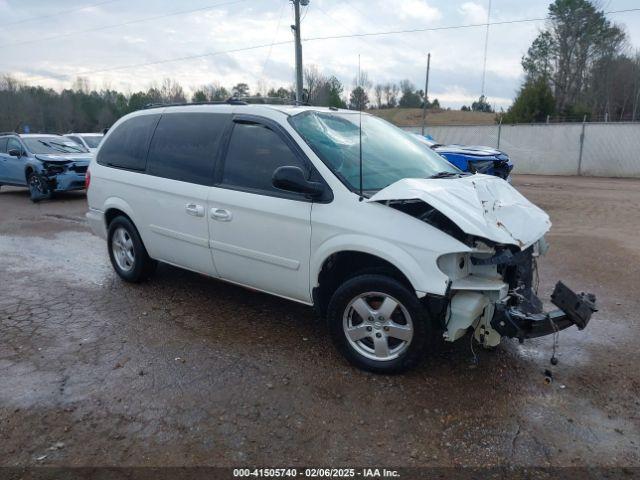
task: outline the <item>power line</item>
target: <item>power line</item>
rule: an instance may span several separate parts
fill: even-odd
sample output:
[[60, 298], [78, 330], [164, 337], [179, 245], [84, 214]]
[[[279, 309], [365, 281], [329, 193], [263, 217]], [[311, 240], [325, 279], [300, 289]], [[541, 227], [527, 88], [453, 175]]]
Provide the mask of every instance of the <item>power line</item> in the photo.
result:
[[196, 59], [221, 55], [241, 52], [294, 43], [294, 40], [288, 40], [272, 43], [268, 43], [219, 51], [173, 58], [128, 65], [107, 68], [103, 69], [87, 71], [78, 73], [76, 76], [83, 76], [92, 74], [101, 73], [138, 67], [142, 67], [173, 62]]
[[59, 11], [55, 13], [41, 16], [31, 17], [21, 20], [13, 22], [7, 23], [3, 23], [2, 28], [25, 23], [37, 20], [51, 18], [80, 11], [114, 2], [121, 1], [119, 0], [106, 0], [104, 1], [95, 3], [65, 10]]
[[175, 16], [188, 14], [203, 11], [210, 10], [217, 7], [240, 3], [247, 0], [233, 0], [194, 9], [178, 11], [174, 12], [150, 17], [146, 17], [132, 20], [115, 24], [77, 31], [46, 37], [39, 37], [29, 40], [0, 45], [0, 48], [14, 46], [29, 44], [45, 41], [99, 31], [110, 29], [133, 24], [166, 18]]
[[[158, 60], [134, 64], [125, 65], [81, 72], [79, 72], [74, 76], [83, 76], [93, 74], [161, 64], [196, 59], [209, 57], [232, 53], [236, 53], [270, 47], [291, 44], [295, 42], [292, 40], [273, 42], [232, 49]], [[303, 40], [304, 42], [359, 37], [367, 37], [431, 31], [451, 30], [480, 27], [485, 27], [488, 25], [502, 25], [524, 23], [548, 20], [548, 16], [547, 17], [533, 18], [494, 22], [436, 27], [429, 27], [413, 29], [376, 32], [368, 32], [356, 34], [328, 36], [320, 37], [311, 37]], [[605, 14], [629, 13], [640, 11], [640, 7], [631, 9], [619, 10], [603, 12]], [[50, 79], [52, 77], [39, 76], [34, 78]]]
[[263, 77], [265, 72], [266, 67], [270, 59], [273, 47], [277, 39], [285, 7], [288, 4], [289, 0], [282, 0], [282, 5], [279, 16], [277, 24], [272, 43], [270, 45], [268, 53], [263, 64], [261, 74], [260, 76]]
[[[513, 24], [535, 22], [549, 20], [548, 16], [543, 17], [493, 22], [489, 22], [469, 24], [434, 27], [429, 27], [409, 29], [399, 30], [393, 30], [377, 32], [367, 32], [354, 34], [311, 37], [302, 40], [305, 41], [310, 41], [364, 37], [381, 36], [410, 33], [462, 29]], [[640, 11], [640, 8], [627, 9], [603, 12], [605, 14], [627, 13]]]

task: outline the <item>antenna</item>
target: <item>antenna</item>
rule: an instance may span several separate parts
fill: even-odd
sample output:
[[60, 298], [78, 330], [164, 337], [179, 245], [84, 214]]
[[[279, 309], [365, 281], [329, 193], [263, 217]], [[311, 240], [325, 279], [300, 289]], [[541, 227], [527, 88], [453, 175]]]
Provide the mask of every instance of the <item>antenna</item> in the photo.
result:
[[[362, 105], [363, 95], [358, 101], [359, 113], [359, 201], [363, 201], [363, 169], [362, 146]], [[357, 88], [362, 89], [361, 80], [360, 53], [358, 56], [358, 82]]]

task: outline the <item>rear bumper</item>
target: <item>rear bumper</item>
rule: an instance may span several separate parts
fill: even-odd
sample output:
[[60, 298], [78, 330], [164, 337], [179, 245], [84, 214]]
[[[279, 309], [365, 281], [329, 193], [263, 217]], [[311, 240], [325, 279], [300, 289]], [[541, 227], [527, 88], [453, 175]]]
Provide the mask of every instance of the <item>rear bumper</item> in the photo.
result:
[[90, 208], [86, 214], [87, 221], [90, 227], [95, 234], [103, 239], [107, 239], [107, 233], [105, 220], [104, 215], [102, 211]]
[[534, 309], [527, 311], [518, 306], [509, 306], [498, 302], [490, 325], [502, 336], [517, 338], [521, 341], [525, 339], [539, 337], [551, 334], [575, 325], [581, 330], [585, 328], [589, 322], [592, 314], [597, 311], [595, 295], [586, 293], [576, 294], [562, 283], [558, 281], [550, 300], [559, 308], [550, 312]]

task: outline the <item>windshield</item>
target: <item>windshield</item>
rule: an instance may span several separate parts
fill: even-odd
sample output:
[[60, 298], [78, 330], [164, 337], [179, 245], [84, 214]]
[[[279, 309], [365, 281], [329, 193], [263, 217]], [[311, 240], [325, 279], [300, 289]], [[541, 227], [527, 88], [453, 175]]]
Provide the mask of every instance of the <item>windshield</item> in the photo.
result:
[[362, 122], [362, 183], [364, 191], [378, 191], [404, 178], [427, 178], [438, 176], [456, 175], [462, 172], [411, 135], [385, 121], [373, 116], [338, 112], [334, 113], [309, 111], [291, 117], [290, 121], [292, 125], [305, 141], [331, 170], [354, 191], [358, 191], [360, 187], [360, 131], [359, 127], [360, 117]]
[[87, 149], [68, 139], [63, 137], [45, 136], [40, 137], [21, 137], [28, 150], [34, 154], [59, 154], [86, 153]]
[[97, 148], [99, 145], [103, 137], [102, 135], [82, 135], [81, 137], [89, 148]]

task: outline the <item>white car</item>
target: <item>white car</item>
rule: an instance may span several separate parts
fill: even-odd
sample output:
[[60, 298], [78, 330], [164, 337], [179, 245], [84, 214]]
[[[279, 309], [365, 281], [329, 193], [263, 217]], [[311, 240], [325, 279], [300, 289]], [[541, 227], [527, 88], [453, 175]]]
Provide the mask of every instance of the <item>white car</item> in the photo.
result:
[[66, 137], [86, 148], [91, 152], [94, 153], [97, 149], [104, 135], [105, 134], [99, 133], [70, 133], [63, 135]]
[[347, 110], [279, 105], [234, 104], [169, 106], [138, 111], [120, 119], [108, 132], [90, 166], [87, 219], [96, 233], [106, 239], [112, 266], [123, 280], [137, 282], [149, 276], [160, 261], [312, 306], [327, 319], [333, 341], [349, 361], [364, 369], [382, 373], [402, 371], [416, 364], [430, 350], [434, 336], [453, 342], [472, 329], [475, 340], [486, 347], [498, 345], [502, 337], [528, 338], [552, 333], [572, 325], [584, 328], [595, 308], [595, 296], [574, 294], [559, 281], [552, 300], [562, 309], [546, 314], [534, 292], [536, 258], [547, 249], [543, 237], [550, 227], [549, 217], [504, 181], [492, 176], [464, 173], [396, 127], [376, 117]]

